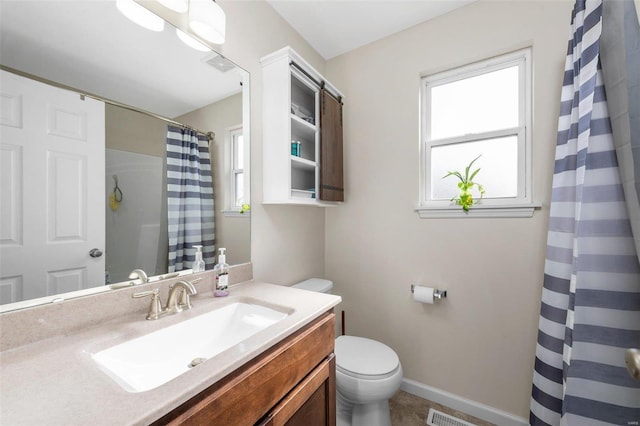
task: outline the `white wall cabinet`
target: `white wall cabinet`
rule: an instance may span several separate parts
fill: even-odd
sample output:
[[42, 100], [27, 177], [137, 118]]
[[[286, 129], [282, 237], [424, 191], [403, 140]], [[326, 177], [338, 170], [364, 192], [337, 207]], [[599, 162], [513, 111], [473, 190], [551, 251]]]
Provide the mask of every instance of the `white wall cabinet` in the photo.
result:
[[342, 94], [291, 48], [286, 47], [261, 59], [263, 73], [263, 204], [296, 204], [322, 206], [332, 206], [344, 200], [342, 137]]

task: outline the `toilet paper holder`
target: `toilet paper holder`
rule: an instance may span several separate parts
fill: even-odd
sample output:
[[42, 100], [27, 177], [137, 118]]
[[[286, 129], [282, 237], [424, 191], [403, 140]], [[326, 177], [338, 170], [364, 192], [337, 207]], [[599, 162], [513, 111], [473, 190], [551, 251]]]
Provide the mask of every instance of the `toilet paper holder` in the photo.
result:
[[[433, 292], [434, 299], [442, 299], [447, 297], [447, 291], [445, 290], [434, 289], [434, 294]], [[414, 293], [415, 285], [416, 284], [410, 284], [412, 285], [410, 287], [412, 295]]]

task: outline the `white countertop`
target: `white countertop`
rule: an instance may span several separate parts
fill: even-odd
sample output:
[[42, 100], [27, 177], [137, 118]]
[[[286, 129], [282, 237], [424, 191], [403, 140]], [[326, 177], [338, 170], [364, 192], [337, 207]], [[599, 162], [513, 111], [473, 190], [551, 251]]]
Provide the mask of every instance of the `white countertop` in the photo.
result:
[[[256, 356], [309, 323], [320, 315], [336, 306], [341, 300], [339, 296], [311, 292], [252, 280], [232, 287], [230, 297], [214, 298], [207, 292], [192, 298], [193, 309], [152, 321], [145, 320], [145, 316], [135, 313], [66, 335], [56, 336], [4, 351], [0, 355], [0, 425], [141, 425], [153, 422], [238, 368]], [[261, 331], [239, 344], [164, 384], [147, 392], [129, 393], [99, 369], [90, 355], [106, 348], [234, 302], [259, 303], [290, 314], [281, 321]]]

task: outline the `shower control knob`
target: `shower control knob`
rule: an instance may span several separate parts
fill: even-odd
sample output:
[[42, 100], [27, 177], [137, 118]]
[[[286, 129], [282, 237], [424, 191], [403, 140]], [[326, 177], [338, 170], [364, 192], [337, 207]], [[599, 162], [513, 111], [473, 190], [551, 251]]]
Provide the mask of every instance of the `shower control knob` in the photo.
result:
[[92, 248], [89, 253], [90, 257], [94, 258], [98, 258], [102, 256], [103, 252], [97, 248]]

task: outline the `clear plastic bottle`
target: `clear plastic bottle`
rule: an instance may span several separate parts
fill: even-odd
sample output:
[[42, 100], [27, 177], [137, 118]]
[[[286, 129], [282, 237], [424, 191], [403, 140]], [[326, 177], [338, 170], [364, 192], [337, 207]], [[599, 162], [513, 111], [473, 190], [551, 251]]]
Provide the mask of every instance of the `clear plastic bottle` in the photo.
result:
[[192, 269], [193, 273], [202, 272], [205, 270], [205, 263], [202, 256], [202, 246], [200, 245], [195, 245], [193, 246], [196, 250], [195, 257], [195, 259], [192, 265]]
[[228, 274], [229, 266], [226, 262], [225, 248], [220, 248], [219, 251], [218, 263], [215, 265], [214, 269], [215, 281], [214, 296], [219, 297], [224, 297], [229, 295], [228, 286]]

